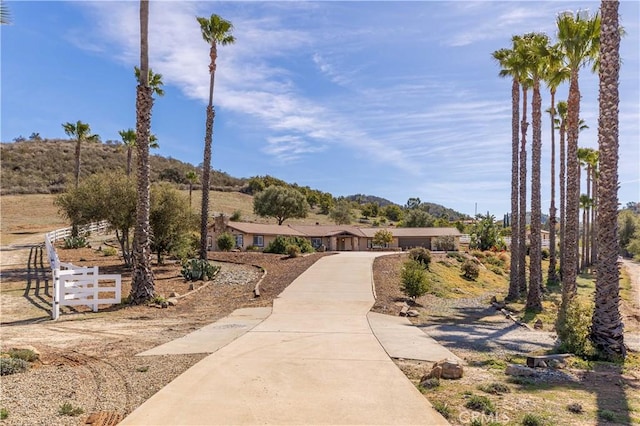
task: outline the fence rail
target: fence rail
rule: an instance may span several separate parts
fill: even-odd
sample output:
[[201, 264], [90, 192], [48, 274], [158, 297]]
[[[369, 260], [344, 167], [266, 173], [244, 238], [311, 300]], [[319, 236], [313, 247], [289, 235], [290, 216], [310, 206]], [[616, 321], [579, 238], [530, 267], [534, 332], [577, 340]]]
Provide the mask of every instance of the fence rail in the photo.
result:
[[[78, 230], [79, 234], [93, 233], [94, 232], [99, 233], [103, 233], [107, 231], [109, 224], [107, 221], [102, 221], [100, 222], [95, 222], [84, 226], [80, 226]], [[45, 234], [45, 240], [48, 239], [53, 243], [68, 237], [72, 235], [72, 227], [68, 227], [48, 232], [50, 233]]]
[[[462, 234], [460, 238], [460, 243], [467, 244], [469, 244], [471, 240], [471, 235], [469, 234]], [[544, 248], [549, 248], [549, 240], [547, 239], [542, 239], [541, 242], [541, 247]], [[511, 237], [503, 237], [504, 240], [508, 248], [511, 244]]]

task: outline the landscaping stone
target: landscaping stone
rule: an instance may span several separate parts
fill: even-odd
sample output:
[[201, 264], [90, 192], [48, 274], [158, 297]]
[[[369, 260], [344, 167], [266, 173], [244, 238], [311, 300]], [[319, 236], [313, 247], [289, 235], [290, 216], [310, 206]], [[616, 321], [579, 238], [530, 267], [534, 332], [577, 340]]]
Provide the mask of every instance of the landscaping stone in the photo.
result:
[[167, 299], [167, 302], [169, 306], [176, 306], [178, 303], [178, 299], [175, 297], [171, 297]]
[[419, 312], [415, 310], [409, 310], [406, 312], [406, 316], [409, 317], [417, 317], [419, 316]]
[[458, 379], [462, 378], [463, 374], [463, 367], [457, 360], [449, 359], [446, 359], [439, 361], [432, 367], [431, 371], [422, 377], [421, 381], [433, 378], [454, 379]]
[[172, 291], [169, 296], [171, 298], [176, 298], [180, 296], [178, 292]]
[[534, 329], [537, 330], [542, 330], [543, 328], [543, 324], [541, 319], [538, 319], [534, 324]]
[[506, 367], [505, 372], [506, 375], [524, 377], [529, 377], [535, 375], [535, 371], [528, 367], [520, 365], [511, 364]]

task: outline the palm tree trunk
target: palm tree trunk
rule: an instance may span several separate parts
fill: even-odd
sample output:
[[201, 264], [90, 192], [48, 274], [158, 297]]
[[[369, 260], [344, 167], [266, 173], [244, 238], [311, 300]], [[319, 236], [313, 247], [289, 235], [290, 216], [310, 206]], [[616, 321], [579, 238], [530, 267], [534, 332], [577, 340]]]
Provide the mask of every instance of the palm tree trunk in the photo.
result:
[[131, 172], [132, 158], [132, 148], [133, 147], [129, 146], [127, 148], [127, 158], [126, 175], [129, 176], [130, 176]]
[[136, 106], [137, 116], [136, 129], [137, 162], [138, 170], [137, 187], [138, 191], [133, 262], [134, 266], [132, 274], [131, 303], [136, 304], [141, 304], [151, 299], [155, 294], [153, 273], [150, 266], [151, 262], [150, 227], [149, 219], [150, 209], [150, 181], [149, 142], [151, 115], [153, 103], [152, 91], [148, 83], [148, 27], [149, 5], [148, 0], [140, 0], [140, 9], [141, 52], [140, 83], [137, 87]]
[[598, 248], [597, 239], [597, 207], [599, 202], [598, 187], [598, 181], [595, 175], [592, 181], [593, 189], [592, 193], [593, 199], [592, 211], [592, 216], [591, 223], [592, 221], [591, 244], [591, 265], [596, 265], [597, 259], [597, 252]]
[[599, 244], [596, 283], [595, 305], [590, 336], [591, 341], [600, 353], [610, 358], [626, 355], [622, 322], [619, 310], [619, 274], [617, 262], [618, 250], [617, 220], [618, 198], [617, 194], [618, 184], [618, 142], [619, 120], [618, 114], [619, 98], [618, 84], [620, 60], [619, 55], [620, 35], [618, 19], [619, 2], [615, 0], [602, 1], [601, 10], [602, 15], [601, 28], [599, 103], [600, 107], [599, 115], [600, 187], [600, 199], [598, 211], [598, 238]]
[[507, 297], [509, 301], [517, 300], [520, 292], [518, 279], [519, 275], [518, 271], [519, 253], [519, 214], [518, 205], [519, 183], [519, 161], [518, 157], [519, 141], [519, 120], [520, 86], [518, 80], [514, 77], [512, 85], [512, 159], [511, 182], [511, 243], [510, 248], [511, 252], [510, 265], [510, 274], [509, 289]]
[[541, 105], [540, 84], [539, 79], [535, 78], [533, 86], [532, 105], [532, 162], [531, 185], [531, 214], [530, 237], [530, 272], [529, 285], [526, 308], [533, 311], [542, 311], [542, 276], [541, 253], [541, 144], [541, 129], [542, 125], [541, 120]]
[[210, 55], [210, 64], [209, 68], [210, 74], [209, 102], [206, 112], [206, 119], [205, 142], [203, 161], [202, 180], [202, 194], [201, 217], [201, 235], [199, 256], [201, 260], [206, 260], [208, 248], [207, 246], [209, 194], [210, 186], [210, 176], [212, 149], [213, 128], [215, 116], [215, 111], [213, 105], [213, 96], [215, 77], [217, 50], [215, 41], [211, 44]]
[[566, 209], [564, 270], [562, 300], [561, 309], [566, 312], [566, 308], [576, 293], [576, 283], [578, 264], [579, 204], [579, 179], [578, 144], [580, 97], [578, 78], [578, 69], [571, 71], [571, 79], [569, 91], [567, 122], [567, 168]]
[[562, 119], [559, 132], [560, 136], [560, 169], [559, 173], [560, 209], [560, 263], [560, 280], [563, 280], [565, 273], [564, 269], [565, 267], [565, 263], [564, 258], [566, 253], [565, 244], [566, 207], [566, 145], [565, 141], [566, 129], [564, 119]]
[[81, 141], [80, 137], [77, 138], [75, 149], [75, 188], [77, 189], [79, 185], [80, 170], [81, 158]]
[[519, 234], [518, 238], [519, 242], [518, 263], [518, 279], [520, 294], [524, 295], [527, 293], [526, 272], [526, 181], [526, 136], [528, 125], [526, 120], [527, 112], [527, 89], [523, 86], [523, 114], [521, 122], [521, 142], [519, 164], [520, 173], [519, 180], [520, 183], [519, 188]]
[[590, 245], [591, 237], [590, 239], [591, 231], [591, 206], [592, 200], [591, 196], [592, 180], [592, 169], [591, 164], [587, 164], [587, 196], [589, 200], [587, 207], [586, 222], [584, 245], [584, 257], [583, 264], [585, 269], [590, 265]]
[[549, 253], [550, 253], [547, 282], [554, 285], [558, 280], [556, 270], [557, 266], [556, 249], [556, 218], [555, 195], [555, 121], [555, 90], [551, 90], [551, 163], [550, 169], [551, 179], [551, 198], [549, 212]]

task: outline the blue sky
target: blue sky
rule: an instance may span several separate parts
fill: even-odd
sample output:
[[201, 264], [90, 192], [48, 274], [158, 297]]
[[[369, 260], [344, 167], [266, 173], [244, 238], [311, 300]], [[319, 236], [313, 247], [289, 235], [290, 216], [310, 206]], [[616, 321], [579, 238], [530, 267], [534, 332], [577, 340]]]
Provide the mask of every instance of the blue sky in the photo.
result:
[[[497, 76], [499, 69], [490, 56], [493, 51], [510, 45], [511, 35], [540, 30], [554, 37], [555, 15], [563, 10], [598, 9], [599, 2], [464, 1], [382, 2], [150, 2], [150, 67], [164, 76], [166, 96], [155, 101], [152, 130], [158, 136], [161, 154], [199, 165], [203, 149], [205, 108], [208, 97], [208, 46], [202, 39], [195, 17], [216, 13], [234, 23], [237, 44], [220, 48], [214, 98], [216, 113], [212, 167], [240, 177], [268, 174], [339, 195], [363, 193], [381, 196], [403, 205], [410, 196], [438, 203], [468, 214], [488, 211], [500, 218], [510, 207], [511, 130], [510, 125], [510, 82]], [[60, 123], [79, 120], [88, 122], [103, 139], [119, 139], [118, 130], [135, 127], [135, 82], [132, 69], [139, 61], [138, 1], [44, 2], [7, 1], [14, 23], [1, 29], [2, 88], [1, 137], [3, 143], [38, 131], [43, 137], [65, 137]], [[622, 42], [620, 125], [620, 202], [639, 201], [640, 128], [639, 1], [621, 1], [621, 19], [627, 33]], [[580, 134], [580, 146], [597, 148], [597, 77], [587, 69], [581, 73], [582, 117], [590, 127]], [[549, 124], [543, 120], [543, 209], [549, 209]], [[568, 87], [561, 87], [557, 99], [565, 99]], [[548, 108], [549, 96], [543, 92], [543, 106]]]

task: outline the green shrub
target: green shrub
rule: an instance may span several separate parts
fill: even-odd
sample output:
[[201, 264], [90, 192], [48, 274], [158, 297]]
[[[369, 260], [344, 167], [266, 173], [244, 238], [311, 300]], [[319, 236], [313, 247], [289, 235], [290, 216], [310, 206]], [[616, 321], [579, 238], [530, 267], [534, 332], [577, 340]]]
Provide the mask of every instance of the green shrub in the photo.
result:
[[8, 418], [9, 414], [9, 411], [5, 408], [0, 408], [0, 420], [4, 420]]
[[523, 416], [521, 423], [524, 426], [543, 426], [546, 422], [544, 418], [540, 415], [533, 413], [528, 413]]
[[550, 252], [549, 249], [545, 248], [544, 247], [541, 251], [541, 258], [544, 260], [548, 260], [550, 256]]
[[440, 236], [442, 237], [437, 237], [432, 240], [432, 249], [439, 251], [452, 251], [456, 249], [455, 242], [455, 238], [452, 236]]
[[461, 253], [455, 252], [448, 252], [446, 256], [449, 258], [451, 258], [455, 259], [460, 262], [463, 262], [467, 259]]
[[598, 411], [598, 416], [603, 419], [607, 421], [612, 422], [616, 421], [616, 414], [612, 411], [604, 409]]
[[464, 277], [473, 280], [477, 279], [479, 275], [479, 267], [477, 263], [467, 258], [461, 267], [462, 272]]
[[579, 403], [572, 403], [567, 405], [567, 410], [575, 414], [579, 414], [583, 413], [584, 410], [582, 405]]
[[489, 269], [494, 273], [501, 276], [504, 274], [503, 270], [499, 267], [495, 266], [491, 266]]
[[10, 357], [16, 359], [20, 359], [29, 362], [33, 362], [39, 359], [39, 355], [31, 349], [11, 349], [6, 352]]
[[429, 290], [426, 274], [422, 263], [415, 260], [410, 260], [405, 262], [402, 271], [401, 278], [402, 282], [401, 287], [402, 291], [409, 297], [415, 299], [425, 294]]
[[236, 245], [236, 241], [233, 235], [228, 232], [224, 232], [217, 237], [216, 241], [218, 248], [222, 251], [229, 251], [233, 249]]
[[21, 359], [15, 358], [0, 358], [0, 376], [10, 375], [21, 372], [27, 370], [29, 363]]
[[478, 386], [479, 389], [487, 393], [494, 394], [501, 394], [508, 393], [510, 392], [510, 388], [504, 384], [503, 383], [495, 382], [491, 382], [493, 383], [483, 384]]
[[265, 253], [288, 254], [287, 249], [289, 245], [295, 245], [299, 247], [301, 253], [311, 253], [315, 251], [311, 245], [310, 241], [305, 238], [292, 236], [291, 237], [277, 236], [264, 250]]
[[412, 248], [409, 252], [409, 257], [413, 260], [422, 263], [424, 268], [429, 269], [429, 265], [431, 261], [431, 254], [429, 250], [423, 247]]
[[105, 247], [102, 251], [104, 256], [116, 256], [118, 252], [116, 248], [114, 247]]
[[469, 399], [465, 404], [465, 407], [475, 411], [482, 412], [487, 415], [496, 414], [496, 409], [494, 405], [490, 399], [484, 396], [474, 395], [472, 394]]
[[88, 242], [86, 238], [82, 236], [77, 236], [75, 237], [71, 236], [65, 238], [63, 248], [66, 249], [74, 249], [83, 248], [87, 246]]
[[289, 257], [294, 258], [298, 257], [300, 255], [301, 251], [300, 247], [294, 244], [290, 244], [289, 246], [288, 244], [286, 251]]
[[231, 215], [229, 220], [235, 222], [239, 221], [241, 220], [242, 212], [239, 210], [235, 210], [232, 215]]
[[559, 350], [563, 352], [569, 352], [579, 356], [594, 356], [594, 349], [589, 339], [589, 328], [591, 323], [593, 308], [593, 302], [580, 301], [575, 296], [569, 303], [565, 312], [560, 310], [557, 321], [556, 328], [560, 342]]
[[205, 260], [199, 259], [189, 259], [183, 263], [181, 273], [185, 280], [189, 281], [208, 280], [213, 278], [220, 270], [220, 266], [214, 265]]
[[436, 401], [432, 403], [433, 408], [439, 413], [446, 419], [447, 419], [451, 418], [452, 414], [452, 410], [446, 402], [444, 402]]
[[504, 261], [500, 259], [500, 258], [496, 256], [491, 255], [485, 257], [484, 262], [485, 263], [499, 267], [504, 267], [505, 265]]
[[74, 407], [71, 403], [67, 402], [66, 402], [59, 407], [58, 413], [61, 415], [71, 416], [74, 417], [84, 413], [83, 409], [79, 407]]

